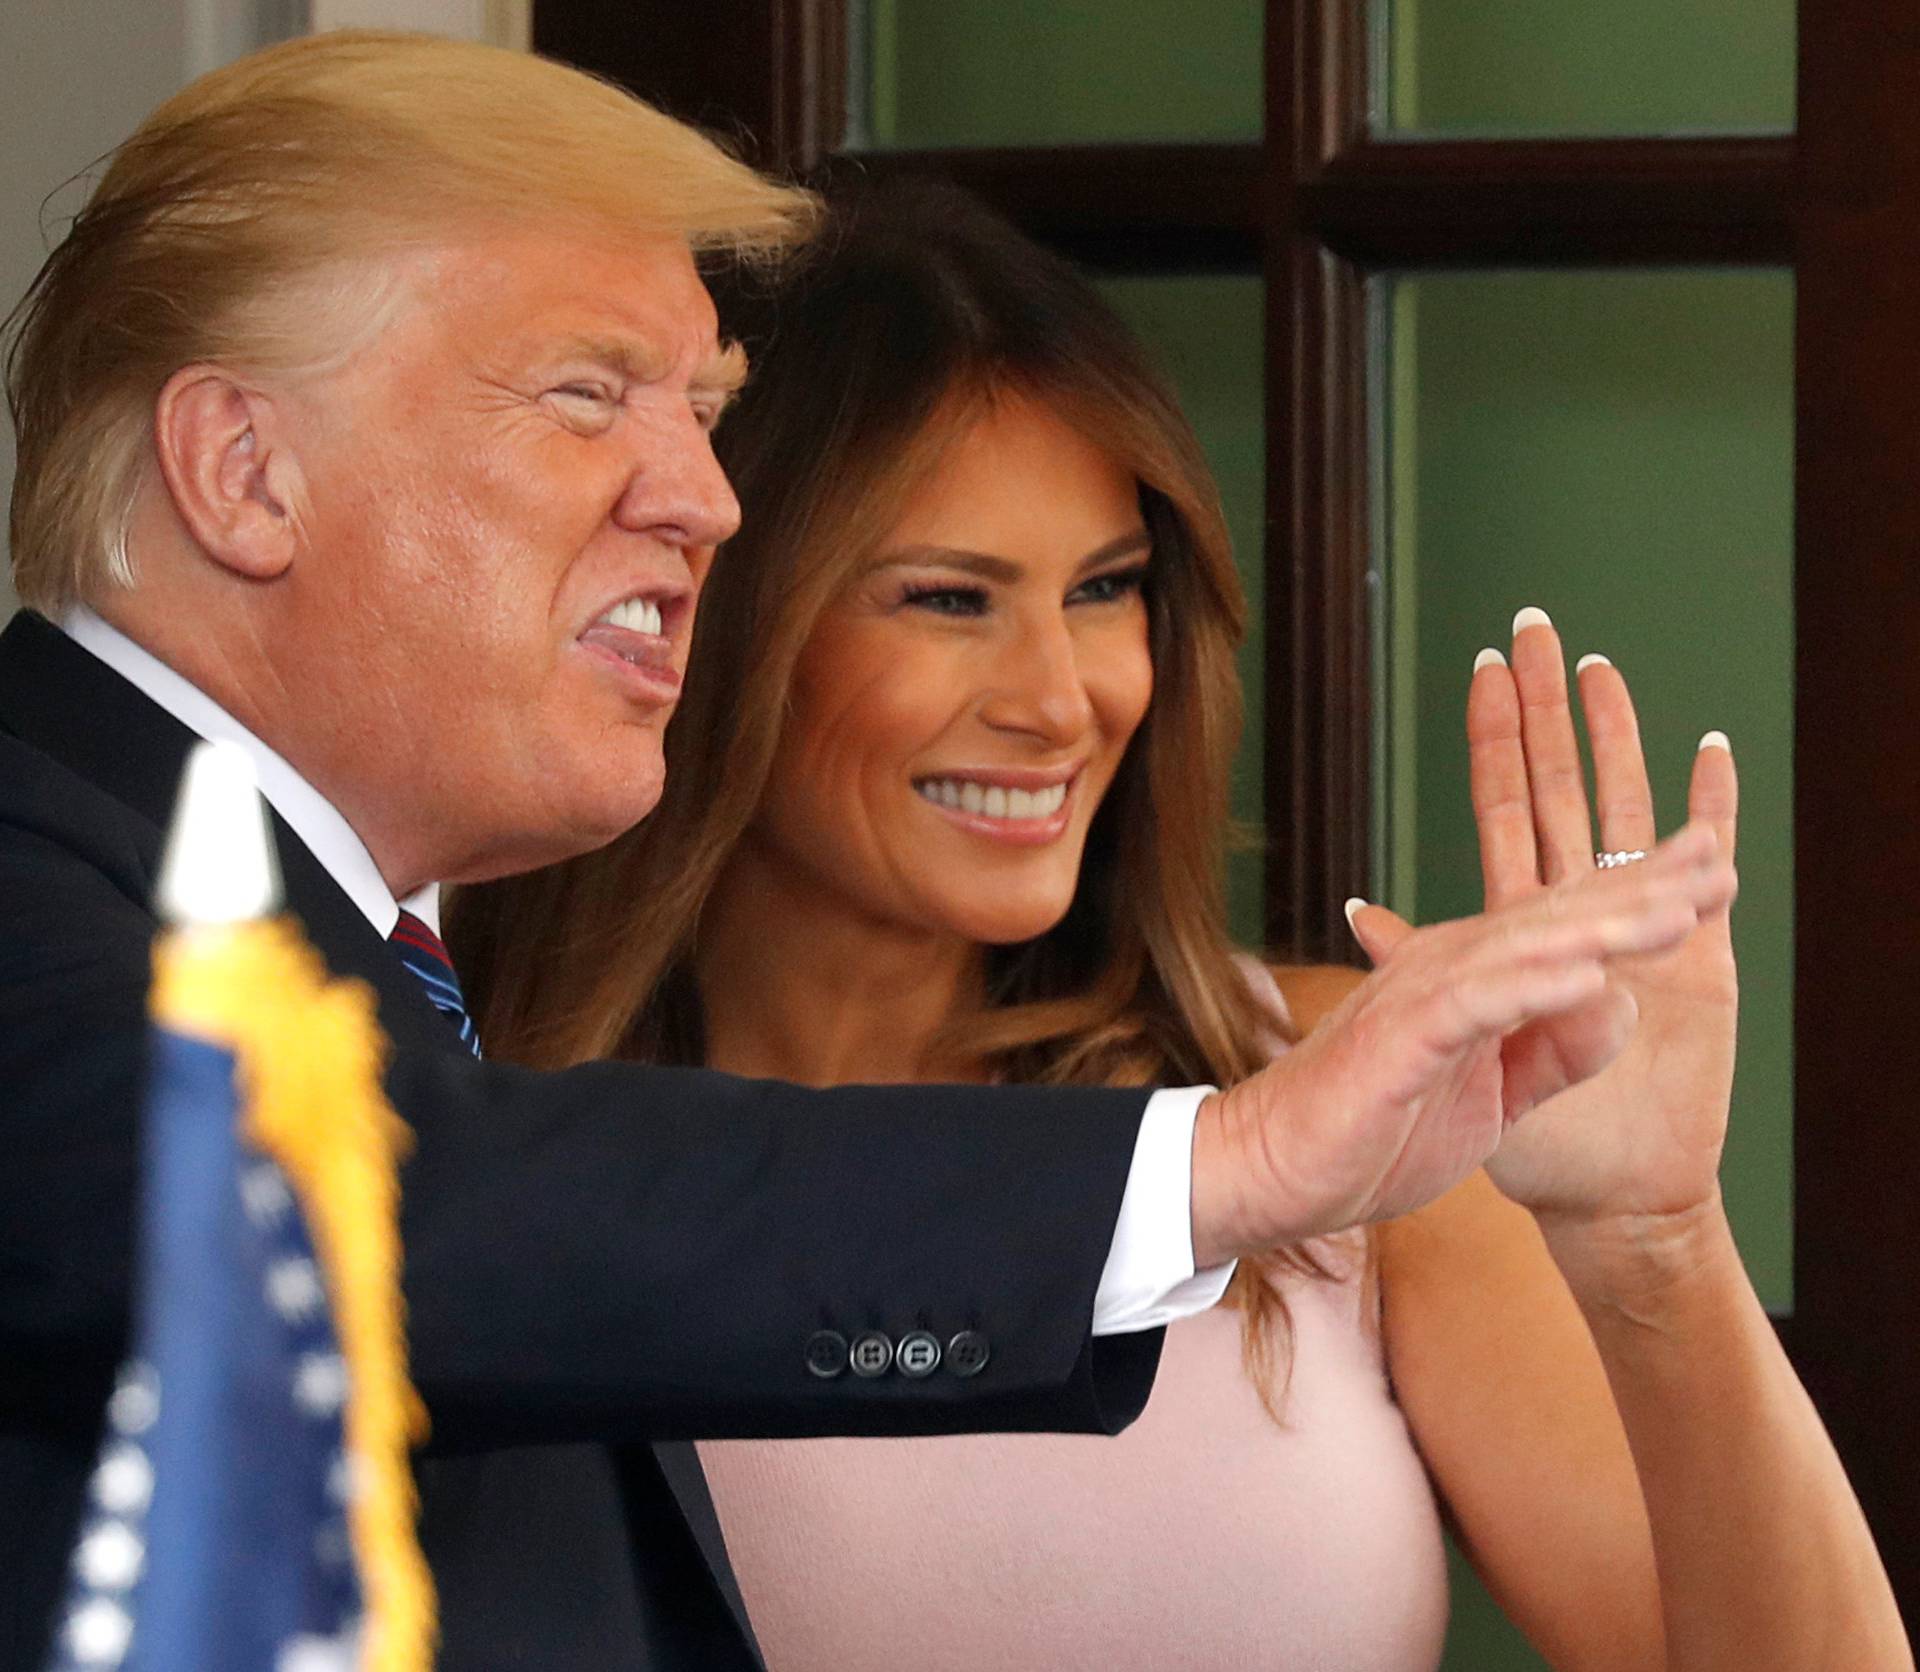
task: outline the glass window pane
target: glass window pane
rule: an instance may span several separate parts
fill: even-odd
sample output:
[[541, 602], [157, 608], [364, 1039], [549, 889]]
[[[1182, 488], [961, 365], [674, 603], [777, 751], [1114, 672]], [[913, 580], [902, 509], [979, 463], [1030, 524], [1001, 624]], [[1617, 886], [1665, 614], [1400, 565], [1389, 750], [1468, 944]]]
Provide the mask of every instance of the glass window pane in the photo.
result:
[[1380, 556], [1377, 855], [1389, 898], [1405, 914], [1431, 920], [1474, 910], [1480, 895], [1461, 716], [1473, 656], [1485, 644], [1504, 646], [1511, 615], [1524, 604], [1549, 609], [1572, 656], [1605, 652], [1634, 686], [1664, 832], [1683, 822], [1685, 780], [1699, 733], [1714, 726], [1731, 734], [1742, 766], [1741, 895], [1735, 917], [1743, 987], [1738, 1079], [1722, 1178], [1731, 1218], [1762, 1298], [1774, 1309], [1791, 1305], [1792, 846], [1792, 278], [1781, 271], [1435, 274], [1380, 281], [1375, 302], [1383, 325]]
[[[1261, 828], [1264, 667], [1261, 632], [1265, 449], [1262, 382], [1264, 286], [1256, 276], [1210, 275], [1103, 279], [1100, 288], [1144, 340], [1172, 382], [1217, 477], [1249, 603], [1251, 629], [1239, 663], [1246, 700], [1246, 726], [1233, 778], [1234, 817], [1251, 833]], [[1245, 946], [1261, 946], [1263, 885], [1260, 852], [1251, 844], [1231, 857], [1229, 868], [1229, 917], [1236, 939]]]
[[1039, 7], [1020, 0], [856, 0], [849, 22], [854, 56], [851, 148], [1035, 145], [1121, 141], [1252, 141], [1261, 136], [1263, 7], [1253, 0], [1061, 0]]
[[1373, 0], [1379, 56], [1374, 66], [1380, 127], [1405, 134], [1605, 136], [1792, 130], [1795, 115], [1795, 0], [1617, 0], [1602, 6], [1587, 0]]

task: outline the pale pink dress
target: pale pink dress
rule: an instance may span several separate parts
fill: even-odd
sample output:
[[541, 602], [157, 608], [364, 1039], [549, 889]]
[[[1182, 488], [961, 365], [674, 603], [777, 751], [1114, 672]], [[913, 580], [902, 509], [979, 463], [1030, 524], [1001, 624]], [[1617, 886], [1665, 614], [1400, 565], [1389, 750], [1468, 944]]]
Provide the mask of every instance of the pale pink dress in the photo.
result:
[[1283, 1428], [1271, 1420], [1241, 1365], [1240, 1314], [1224, 1307], [1170, 1326], [1154, 1391], [1142, 1417], [1119, 1437], [1034, 1435], [705, 1443], [700, 1449], [736, 1571], [771, 1672], [1006, 1672], [1023, 1668], [1126, 1672], [1432, 1672], [1440, 1657], [1448, 1610], [1445, 1565], [1436, 1501], [1386, 1377], [1376, 1310], [1352, 1243], [1329, 1250], [1345, 1275], [1336, 1281], [1288, 1280], [1296, 1347]]

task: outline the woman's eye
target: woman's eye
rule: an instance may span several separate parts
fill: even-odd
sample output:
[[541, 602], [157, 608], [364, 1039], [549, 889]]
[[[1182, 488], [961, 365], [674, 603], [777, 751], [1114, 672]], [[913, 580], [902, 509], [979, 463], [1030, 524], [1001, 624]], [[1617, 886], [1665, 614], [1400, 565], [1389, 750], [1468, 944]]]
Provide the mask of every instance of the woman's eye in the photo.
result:
[[955, 616], [977, 616], [986, 613], [987, 597], [984, 589], [976, 587], [928, 585], [909, 587], [902, 597], [902, 604], [937, 614]]
[[1145, 565], [1092, 577], [1073, 591], [1070, 598], [1095, 603], [1112, 602], [1143, 591], [1147, 576]]

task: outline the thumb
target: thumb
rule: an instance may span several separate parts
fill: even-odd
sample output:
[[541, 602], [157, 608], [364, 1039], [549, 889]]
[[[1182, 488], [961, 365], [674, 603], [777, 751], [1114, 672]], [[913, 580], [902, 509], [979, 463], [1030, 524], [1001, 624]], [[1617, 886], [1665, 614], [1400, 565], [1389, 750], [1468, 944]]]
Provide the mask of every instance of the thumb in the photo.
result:
[[1413, 927], [1391, 910], [1355, 897], [1345, 903], [1346, 916], [1356, 939], [1376, 967], [1384, 963], [1400, 945], [1414, 933]]

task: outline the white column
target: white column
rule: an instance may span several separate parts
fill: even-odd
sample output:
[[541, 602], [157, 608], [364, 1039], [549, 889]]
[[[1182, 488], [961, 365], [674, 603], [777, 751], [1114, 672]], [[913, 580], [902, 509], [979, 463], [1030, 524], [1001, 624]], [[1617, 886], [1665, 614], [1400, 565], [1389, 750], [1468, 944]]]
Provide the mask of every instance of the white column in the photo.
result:
[[[147, 112], [179, 87], [189, 67], [187, 0], [62, 0], [57, 6], [30, 0], [0, 0], [0, 315], [15, 305], [87, 193], [86, 171], [121, 141]], [[11, 426], [0, 418], [0, 502], [10, 496], [15, 453]], [[16, 607], [7, 569], [0, 567], [0, 620]], [[4, 519], [0, 519], [0, 547], [5, 543]]]
[[419, 31], [525, 49], [531, 37], [531, 0], [308, 0], [311, 28], [316, 31], [339, 28], [364, 27]]

